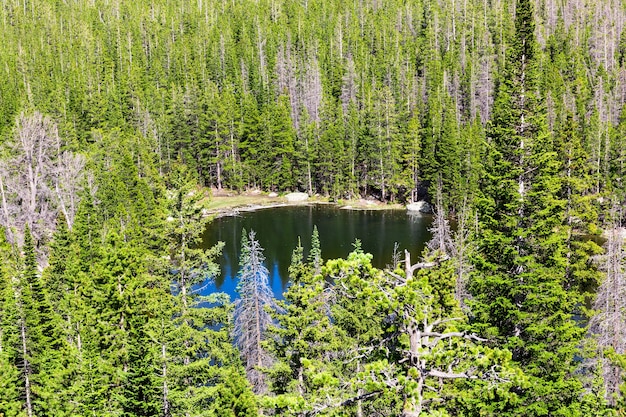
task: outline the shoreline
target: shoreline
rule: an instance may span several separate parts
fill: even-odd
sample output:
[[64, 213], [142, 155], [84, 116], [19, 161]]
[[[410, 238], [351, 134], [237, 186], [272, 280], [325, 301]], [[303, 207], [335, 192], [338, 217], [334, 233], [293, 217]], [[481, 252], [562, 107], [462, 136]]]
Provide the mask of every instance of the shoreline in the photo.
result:
[[214, 193], [209, 199], [205, 208], [205, 215], [215, 218], [239, 215], [239, 213], [250, 212], [265, 209], [292, 206], [306, 206], [318, 204], [333, 205], [342, 210], [406, 210], [405, 206], [397, 203], [384, 203], [374, 200], [359, 199], [357, 200], [340, 200], [336, 202], [330, 201], [324, 197], [314, 196], [302, 201], [289, 201], [283, 196], [270, 196], [264, 193], [250, 193], [238, 194], [222, 192], [218, 194]]

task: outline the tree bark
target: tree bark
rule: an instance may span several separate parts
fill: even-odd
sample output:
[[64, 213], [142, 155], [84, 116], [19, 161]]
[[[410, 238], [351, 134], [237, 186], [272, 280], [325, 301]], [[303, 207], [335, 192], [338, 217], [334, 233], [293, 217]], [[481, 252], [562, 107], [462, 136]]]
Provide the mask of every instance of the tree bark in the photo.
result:
[[30, 362], [28, 359], [27, 338], [26, 331], [26, 326], [22, 318], [20, 325], [20, 333], [22, 345], [22, 351], [24, 371], [23, 369], [24, 376], [24, 384], [26, 405], [26, 409], [28, 417], [32, 417], [33, 415], [32, 399], [31, 384], [30, 379], [32, 371]]

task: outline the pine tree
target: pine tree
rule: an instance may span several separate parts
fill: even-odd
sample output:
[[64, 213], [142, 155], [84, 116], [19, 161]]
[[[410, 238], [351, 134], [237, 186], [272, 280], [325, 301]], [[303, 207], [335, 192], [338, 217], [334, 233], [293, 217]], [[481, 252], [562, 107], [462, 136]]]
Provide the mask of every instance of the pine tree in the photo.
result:
[[97, 326], [98, 337], [97, 342], [100, 348], [102, 376], [119, 389], [107, 394], [107, 407], [111, 413], [125, 413], [130, 415], [153, 416], [159, 413], [160, 401], [159, 382], [157, 378], [157, 362], [159, 347], [148, 335], [148, 329], [161, 319], [154, 314], [155, 304], [164, 298], [158, 293], [164, 290], [163, 286], [158, 284], [158, 278], [148, 273], [145, 262], [148, 259], [145, 248], [126, 242], [117, 233], [111, 233], [107, 238], [101, 262], [96, 266], [94, 279], [95, 283], [93, 305], [99, 318]]
[[45, 283], [54, 293], [55, 288], [64, 289], [61, 294], [52, 294], [51, 299], [56, 312], [61, 316], [61, 334], [65, 341], [62, 351], [63, 365], [63, 383], [66, 388], [56, 393], [58, 400], [68, 405], [72, 413], [87, 414], [92, 406], [105, 410], [110, 391], [105, 388], [108, 382], [99, 342], [98, 325], [98, 317], [94, 312], [96, 308], [93, 299], [96, 293], [94, 277], [97, 275], [102, 258], [102, 251], [100, 235], [101, 230], [91, 196], [87, 195], [81, 200], [72, 232], [68, 236], [61, 227], [53, 239], [50, 257], [50, 267], [44, 270]]
[[311, 238], [311, 248], [308, 257], [308, 261], [313, 267], [315, 275], [321, 272], [322, 261], [321, 252], [321, 245], [318, 231], [317, 226], [314, 226]]
[[564, 222], [563, 226], [566, 234], [565, 272], [566, 276], [565, 286], [583, 293], [587, 292], [589, 288], [597, 287], [599, 280], [599, 274], [591, 258], [600, 253], [602, 249], [591, 239], [580, 239], [579, 234], [598, 234], [598, 194], [593, 192], [593, 179], [588, 161], [589, 157], [582, 144], [578, 127], [572, 115], [568, 113], [560, 128], [556, 133], [555, 146], [561, 161], [561, 168], [559, 174], [562, 180], [562, 186], [559, 197], [565, 201]]
[[400, 141], [401, 137], [398, 127], [398, 113], [396, 107], [396, 103], [391, 91], [387, 88], [382, 88], [375, 98], [371, 114], [369, 129], [373, 137], [373, 149], [371, 173], [374, 175], [375, 180], [374, 185], [380, 191], [381, 201], [394, 200], [398, 190], [397, 184], [393, 183], [391, 180], [396, 178], [400, 171], [399, 163], [400, 163], [401, 152]]
[[544, 106], [538, 93], [537, 78], [539, 54], [534, 37], [534, 19], [530, 1], [520, 0], [516, 6], [515, 31], [511, 46], [507, 51], [506, 66], [498, 87], [492, 120], [489, 130], [490, 154], [483, 183], [483, 197], [479, 204], [479, 220], [482, 231], [479, 256], [476, 263], [478, 272], [470, 287], [476, 301], [473, 305], [477, 329], [485, 336], [496, 338], [499, 346], [511, 350], [514, 359], [531, 378], [531, 388], [518, 389], [524, 399], [519, 409], [511, 410], [512, 414], [527, 413], [532, 414], [574, 412], [578, 407], [578, 396], [582, 388], [574, 376], [575, 356], [583, 332], [570, 317], [579, 299], [574, 292], [566, 288], [564, 251], [566, 238], [563, 228], [565, 202], [559, 196], [562, 186], [559, 176], [560, 165], [550, 136], [546, 133]]
[[225, 143], [223, 147], [224, 158], [223, 163], [225, 180], [229, 187], [238, 190], [243, 190], [243, 176], [239, 151], [239, 145], [242, 134], [242, 125], [240, 113], [236, 96], [229, 86], [222, 91], [221, 98], [222, 106], [224, 113], [224, 118], [226, 125], [225, 134]]
[[346, 136], [345, 140], [346, 144], [346, 156], [347, 164], [346, 168], [348, 171], [347, 177], [348, 183], [348, 197], [353, 198], [357, 195], [359, 195], [359, 176], [357, 163], [358, 159], [358, 144], [362, 134], [362, 129], [359, 111], [354, 103], [350, 102], [348, 109], [345, 115], [345, 132]]
[[4, 231], [0, 231], [0, 411], [8, 417], [22, 415], [23, 401], [21, 386], [21, 371], [18, 367], [18, 360], [20, 352], [20, 339], [18, 313], [18, 307], [14, 283], [14, 278], [17, 271], [15, 264], [14, 254], [10, 246], [5, 239]]
[[20, 359], [23, 367], [22, 376], [26, 401], [26, 410], [29, 415], [45, 414], [61, 407], [54, 394], [59, 390], [60, 347], [62, 343], [58, 329], [58, 321], [50, 303], [48, 293], [42, 282], [38, 267], [33, 239], [27, 225], [24, 232], [23, 259], [20, 277], [18, 310], [19, 314], [19, 326], [22, 349]]
[[403, 158], [403, 165], [405, 168], [405, 177], [410, 178], [410, 184], [409, 188], [410, 192], [409, 198], [409, 202], [414, 202], [418, 200], [417, 192], [421, 179], [419, 174], [421, 165], [420, 153], [422, 144], [422, 128], [420, 124], [420, 119], [418, 114], [413, 114], [408, 120]]
[[[388, 415], [398, 414], [400, 403], [397, 391], [392, 388], [388, 390], [385, 382], [379, 385], [378, 376], [393, 373], [391, 354], [389, 350], [393, 346], [386, 322], [389, 318], [389, 304], [383, 293], [385, 286], [382, 272], [371, 265], [372, 254], [363, 253], [358, 240], [353, 251], [346, 259], [336, 259], [327, 261], [322, 270], [324, 278], [332, 281], [333, 285], [329, 299], [331, 321], [334, 325], [334, 332], [337, 336], [335, 356], [337, 360], [333, 361], [331, 370], [321, 382], [325, 384], [324, 388], [330, 400], [327, 405], [333, 404], [337, 411], [366, 415], [377, 413]], [[342, 389], [336, 390], [339, 385]]]
[[326, 100], [322, 108], [322, 112], [320, 121], [314, 124], [312, 128], [315, 132], [316, 139], [314, 149], [313, 166], [316, 173], [315, 178], [315, 182], [316, 188], [335, 199], [339, 198], [343, 193], [345, 179], [342, 167], [346, 165], [343, 160], [345, 155], [344, 144], [343, 140], [345, 135], [343, 121], [343, 115], [341, 112], [341, 106], [333, 101]]
[[236, 174], [236, 143], [239, 139], [239, 122], [238, 110], [234, 104], [234, 98], [231, 93], [221, 95], [216, 85], [210, 82], [205, 88], [203, 96], [203, 111], [200, 117], [200, 123], [204, 138], [198, 141], [198, 149], [196, 153], [199, 164], [199, 174], [202, 179], [209, 176], [204, 170], [203, 165], [210, 167], [207, 171], [211, 173], [211, 184], [216, 186], [220, 190], [229, 182], [230, 178]]
[[[65, 411], [69, 414], [86, 412], [86, 407], [90, 400], [89, 393], [89, 384], [97, 382], [96, 376], [90, 374], [89, 368], [94, 364], [88, 360], [91, 353], [100, 355], [90, 348], [94, 348], [90, 330], [94, 328], [87, 323], [96, 321], [97, 317], [92, 317], [90, 298], [93, 294], [93, 275], [85, 272], [84, 268], [89, 268], [81, 263], [81, 249], [76, 240], [75, 233], [70, 232], [61, 215], [59, 219], [59, 225], [50, 245], [49, 265], [42, 273], [42, 281], [50, 296], [50, 302], [54, 312], [59, 318], [59, 337], [64, 341], [59, 352], [59, 360], [61, 371], [58, 376], [60, 385], [54, 393], [55, 406], [51, 407], [60, 416]], [[77, 218], [77, 229], [84, 232], [83, 216], [85, 212], [82, 208]]]
[[256, 397], [254, 395], [248, 382], [240, 369], [229, 367], [223, 371], [223, 383], [216, 387], [215, 399], [210, 402], [206, 410], [211, 416], [222, 417], [255, 417], [259, 415]]
[[329, 287], [323, 276], [315, 265], [315, 259], [303, 262], [303, 247], [299, 244], [293, 251], [289, 275], [291, 284], [284, 294], [284, 300], [276, 302], [279, 308], [272, 315], [276, 323], [269, 326], [267, 342], [268, 348], [275, 360], [267, 372], [270, 381], [269, 388], [271, 395], [268, 399], [277, 413], [285, 415], [299, 415], [325, 401], [325, 395], [332, 389], [333, 373], [333, 364], [326, 359], [327, 355], [341, 346], [329, 314]]
[[50, 250], [49, 265], [42, 276], [45, 286], [49, 291], [51, 300], [58, 312], [58, 305], [62, 297], [70, 290], [65, 273], [66, 273], [71, 252], [70, 248], [72, 244], [69, 230], [63, 214], [60, 214], [57, 220], [57, 229], [50, 244]]
[[159, 343], [159, 359], [161, 374], [161, 390], [162, 408], [173, 415], [199, 414], [213, 409], [216, 400], [232, 410], [242, 401], [241, 409], [248, 413], [254, 413], [254, 406], [249, 403], [250, 387], [239, 378], [238, 394], [229, 396], [233, 403], [228, 403], [222, 395], [228, 386], [232, 386], [235, 380], [228, 380], [234, 373], [243, 376], [243, 370], [231, 337], [232, 323], [229, 317], [232, 313], [232, 305], [225, 294], [217, 293], [201, 297], [197, 290], [218, 275], [219, 268], [213, 259], [220, 253], [223, 243], [208, 249], [200, 248], [200, 238], [208, 219], [204, 216], [201, 201], [203, 195], [199, 193], [184, 166], [175, 166], [177, 171], [170, 177], [174, 188], [170, 202], [170, 217], [166, 226], [168, 242], [168, 261], [164, 268], [166, 278], [175, 280], [171, 300], [167, 298], [161, 321], [150, 332]]
[[[455, 260], [447, 258], [439, 249], [425, 252], [423, 261], [412, 266], [408, 254], [405, 261], [405, 278], [391, 273], [386, 288], [392, 300], [392, 307], [397, 313], [397, 324], [400, 334], [395, 347], [400, 358], [395, 361], [395, 373], [402, 382], [403, 406], [402, 415], [406, 417], [419, 416], [425, 412], [459, 414], [466, 412], [470, 415], [482, 412], [494, 412], [517, 402], [517, 395], [513, 392], [506, 392], [519, 384], [525, 384], [525, 379], [511, 361], [511, 354], [508, 350], [490, 346], [487, 340], [470, 331], [467, 317], [462, 312], [456, 295], [457, 279]], [[379, 375], [377, 381], [380, 387], [383, 380]], [[405, 374], [407, 379], [400, 379]]]
[[242, 139], [239, 145], [240, 153], [244, 167], [244, 182], [247, 187], [260, 187], [262, 161], [264, 150], [264, 144], [260, 135], [261, 125], [261, 116], [259, 110], [258, 103], [252, 95], [246, 93], [241, 100], [241, 111]]
[[444, 112], [442, 120], [441, 135], [436, 146], [435, 158], [437, 165], [437, 174], [432, 179], [431, 195], [435, 194], [435, 189], [441, 181], [442, 190], [445, 197], [442, 207], [447, 211], [453, 209], [456, 204], [462, 200], [461, 159], [460, 151], [461, 143], [461, 139], [456, 114], [456, 105], [447, 95], [444, 101]]

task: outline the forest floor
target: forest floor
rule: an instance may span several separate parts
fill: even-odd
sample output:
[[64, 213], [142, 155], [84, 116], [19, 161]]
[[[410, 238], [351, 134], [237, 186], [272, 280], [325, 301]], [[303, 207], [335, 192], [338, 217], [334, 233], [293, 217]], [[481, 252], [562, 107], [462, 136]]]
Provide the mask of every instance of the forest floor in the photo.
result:
[[256, 190], [239, 193], [235, 191], [227, 190], [220, 190], [212, 189], [210, 198], [206, 206], [208, 215], [214, 215], [218, 217], [233, 215], [243, 211], [251, 211], [264, 208], [287, 206], [293, 206], [315, 204], [333, 204], [342, 209], [365, 210], [374, 210], [405, 209], [404, 205], [400, 204], [385, 203], [372, 199], [355, 199], [332, 201], [329, 198], [318, 195], [310, 196], [307, 200], [294, 202], [289, 202], [284, 195], [273, 195]]

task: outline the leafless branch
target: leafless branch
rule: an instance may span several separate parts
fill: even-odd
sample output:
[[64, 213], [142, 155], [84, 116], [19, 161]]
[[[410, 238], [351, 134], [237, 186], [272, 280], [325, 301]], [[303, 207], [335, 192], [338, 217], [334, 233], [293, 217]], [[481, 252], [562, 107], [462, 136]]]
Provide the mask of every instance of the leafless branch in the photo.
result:
[[49, 118], [38, 112], [29, 115], [23, 113], [18, 117], [14, 137], [3, 146], [0, 152], [4, 160], [0, 167], [0, 223], [8, 232], [8, 238], [19, 243], [22, 239], [21, 233], [25, 225], [29, 226], [36, 242], [44, 241], [51, 235], [59, 212], [63, 212], [70, 228], [78, 205], [85, 164], [84, 157], [61, 150], [61, 141], [56, 124]]
[[265, 377], [260, 368], [270, 365], [271, 358], [263, 348], [262, 342], [265, 338], [265, 331], [272, 321], [271, 316], [265, 306], [274, 306], [275, 302], [268, 282], [269, 272], [263, 264], [264, 258], [261, 247], [255, 238], [255, 234], [252, 230], [249, 235], [248, 245], [244, 249], [246, 257], [239, 274], [239, 291], [240, 297], [235, 304], [235, 316], [234, 331], [235, 341], [243, 357], [248, 378], [256, 393], [262, 393], [266, 390]]

